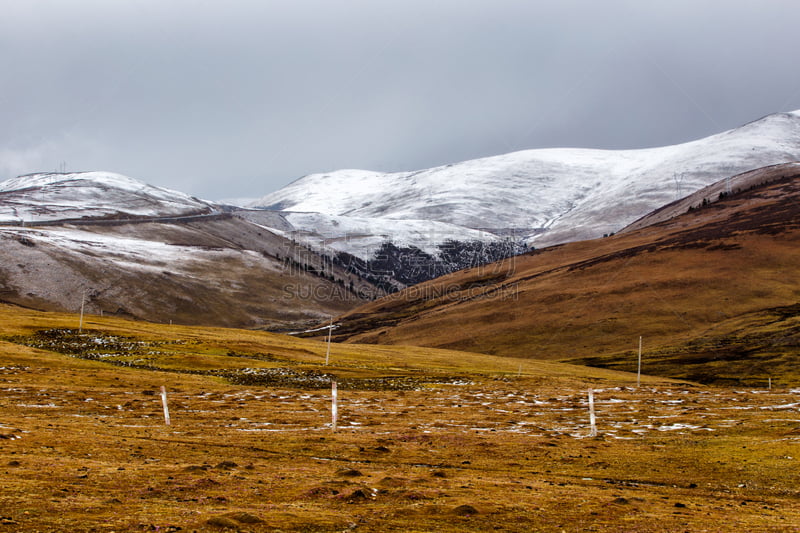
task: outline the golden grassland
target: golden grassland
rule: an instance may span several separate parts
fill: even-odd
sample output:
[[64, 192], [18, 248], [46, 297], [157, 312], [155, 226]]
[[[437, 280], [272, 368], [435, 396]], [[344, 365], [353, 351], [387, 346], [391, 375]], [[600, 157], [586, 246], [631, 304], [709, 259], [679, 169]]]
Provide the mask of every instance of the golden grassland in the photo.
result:
[[[325, 343], [260, 332], [161, 325], [87, 316], [84, 336], [75, 333], [78, 317], [0, 306], [0, 476], [0, 531], [762, 531], [800, 531], [800, 497], [796, 465], [800, 438], [799, 389], [714, 388], [648, 377], [636, 388], [636, 375], [561, 364], [401, 346], [332, 345], [327, 367]], [[290, 369], [300, 375], [323, 376], [355, 385], [340, 390], [338, 429], [331, 428], [330, 390], [299, 382], [295, 386], [231, 383], [243, 369]], [[58, 342], [84, 339], [103, 348], [70, 355], [24, 345], [46, 330], [65, 332]], [[594, 388], [598, 437], [590, 437], [587, 392]], [[166, 388], [172, 424], [166, 426], [159, 391]], [[387, 378], [405, 378], [396, 388]]]
[[[87, 316], [83, 323], [84, 330], [91, 333], [137, 338], [159, 344], [155, 353], [127, 355], [105, 358], [107, 362], [144, 359], [147, 367], [154, 369], [183, 370], [197, 370], [199, 365], [208, 369], [257, 368], [282, 368], [288, 366], [303, 371], [324, 371], [340, 378], [352, 376], [370, 377], [391, 375], [412, 377], [423, 372], [427, 376], [458, 376], [463, 373], [495, 376], [522, 375], [531, 377], [604, 379], [625, 381], [630, 378], [624, 373], [545, 361], [522, 361], [473, 353], [408, 346], [391, 346], [331, 344], [329, 366], [325, 365], [327, 345], [317, 341], [260, 331], [159, 324], [133, 321], [111, 317]], [[0, 333], [6, 339], [17, 336], [28, 337], [39, 331], [57, 328], [78, 330], [79, 317], [70, 314], [46, 313], [0, 304], [0, 314], [3, 318]]]

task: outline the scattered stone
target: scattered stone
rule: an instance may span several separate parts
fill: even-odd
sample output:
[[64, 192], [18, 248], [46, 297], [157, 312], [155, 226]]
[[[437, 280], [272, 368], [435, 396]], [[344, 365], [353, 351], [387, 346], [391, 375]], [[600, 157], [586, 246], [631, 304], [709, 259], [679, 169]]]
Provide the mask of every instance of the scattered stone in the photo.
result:
[[341, 469], [336, 472], [336, 476], [345, 477], [358, 477], [363, 476], [363, 473], [358, 470], [354, 469]]
[[184, 468], [185, 471], [190, 472], [207, 471], [209, 467], [206, 465], [191, 465]]
[[235, 512], [224, 515], [225, 517], [240, 523], [243, 524], [252, 524], [261, 523], [264, 521], [262, 519], [256, 516], [246, 512]]
[[471, 516], [479, 514], [478, 510], [472, 506], [467, 504], [456, 507], [453, 511], [453, 513], [460, 516]]
[[676, 502], [674, 505], [674, 507], [679, 508], [685, 508], [687, 507], [686, 504], [680, 503], [681, 502]]
[[220, 485], [220, 483], [212, 479], [208, 478], [204, 479], [202, 479], [195, 482], [193, 486], [195, 487], [193, 488], [201, 488]]
[[412, 491], [402, 491], [399, 496], [407, 500], [414, 501], [429, 500], [433, 499], [433, 497], [423, 492], [410, 490]]
[[402, 479], [390, 477], [385, 477], [378, 482], [379, 486], [391, 488], [396, 488], [404, 486], [406, 483], [406, 481]]
[[19, 466], [21, 465], [20, 461], [16, 460], [13, 460], [8, 463], [8, 466], [15, 467]]
[[306, 492], [304, 496], [311, 498], [327, 498], [338, 495], [339, 491], [335, 489], [328, 487], [314, 487]]
[[433, 471], [431, 474], [432, 477], [442, 478], [446, 478], [447, 476], [446, 472], [445, 472], [441, 470], [435, 470], [437, 471]]
[[388, 447], [384, 446], [379, 446], [374, 448], [374, 451], [381, 453], [386, 453], [390, 452], [390, 449]]
[[614, 499], [612, 503], [613, 503], [621, 505], [627, 505], [631, 502], [626, 498], [622, 497], [616, 497], [618, 498]]
[[229, 529], [240, 530], [242, 525], [263, 523], [262, 519], [256, 516], [246, 512], [232, 512], [219, 516], [210, 518], [206, 523], [209, 525], [225, 529]]
[[225, 529], [229, 529], [240, 530], [240, 524], [233, 520], [224, 516], [210, 518], [206, 523], [211, 526], [213, 526]]
[[221, 469], [228, 470], [233, 469], [239, 466], [238, 464], [232, 461], [231, 461], [225, 460], [227, 461], [223, 461], [214, 467], [217, 469]]
[[346, 497], [346, 501], [353, 503], [367, 500], [371, 498], [371, 494], [367, 490], [363, 489], [357, 489], [350, 494], [350, 495]]

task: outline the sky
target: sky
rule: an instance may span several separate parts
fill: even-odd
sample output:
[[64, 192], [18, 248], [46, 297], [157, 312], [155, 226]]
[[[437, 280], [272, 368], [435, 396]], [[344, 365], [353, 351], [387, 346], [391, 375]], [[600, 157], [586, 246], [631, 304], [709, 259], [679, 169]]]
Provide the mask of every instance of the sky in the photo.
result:
[[630, 149], [681, 143], [730, 129], [772, 113], [800, 109], [800, 70], [798, 66], [800, 1], [631, 0], [281, 0], [0, 0], [0, 179], [41, 171], [107, 170], [211, 200], [263, 196], [306, 174], [352, 167], [389, 172], [419, 169], [530, 148], [568, 147]]

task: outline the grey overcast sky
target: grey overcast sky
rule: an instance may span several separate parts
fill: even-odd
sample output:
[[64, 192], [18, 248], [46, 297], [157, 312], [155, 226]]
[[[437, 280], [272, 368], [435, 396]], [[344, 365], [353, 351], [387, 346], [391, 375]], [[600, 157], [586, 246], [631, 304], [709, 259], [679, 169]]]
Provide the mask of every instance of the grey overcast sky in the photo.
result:
[[387, 171], [411, 170], [523, 149], [549, 147], [638, 148], [683, 142], [732, 128], [771, 113], [800, 109], [800, 2], [794, 1], [480, 0], [0, 0], [0, 179], [37, 171], [109, 170], [209, 199], [262, 196], [306, 174], [349, 167]]

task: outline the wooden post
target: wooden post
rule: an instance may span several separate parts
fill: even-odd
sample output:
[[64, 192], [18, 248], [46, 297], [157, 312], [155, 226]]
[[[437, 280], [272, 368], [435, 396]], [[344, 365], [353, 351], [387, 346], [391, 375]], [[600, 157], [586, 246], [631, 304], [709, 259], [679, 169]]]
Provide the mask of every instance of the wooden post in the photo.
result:
[[593, 390], [589, 387], [588, 394], [589, 401], [590, 421], [590, 437], [597, 437], [596, 420], [594, 406]]
[[325, 366], [329, 365], [330, 349], [331, 345], [332, 327], [332, 318], [331, 316], [330, 322], [327, 343], [327, 348], [326, 353]]
[[82, 331], [84, 312], [85, 301], [86, 291], [82, 292], [82, 297], [80, 311], [79, 330], [79, 334], [83, 333], [82, 332]]
[[640, 336], [639, 339], [638, 361], [637, 378], [637, 389], [640, 385], [641, 375], [642, 351], [642, 336]]
[[165, 424], [168, 426], [171, 425], [170, 417], [169, 412], [167, 401], [167, 394], [165, 386], [161, 386], [161, 395], [162, 401], [165, 420]]
[[332, 402], [332, 411], [331, 409], [332, 417], [332, 431], [337, 431], [338, 415], [338, 399], [337, 382], [333, 380], [331, 384]]

